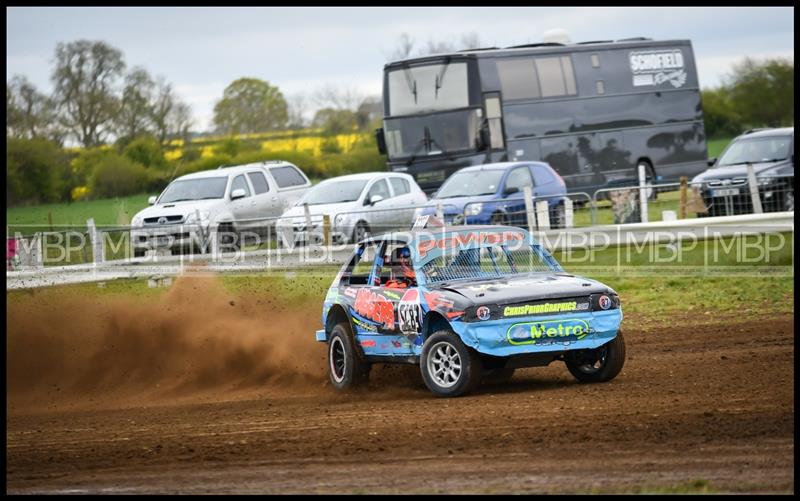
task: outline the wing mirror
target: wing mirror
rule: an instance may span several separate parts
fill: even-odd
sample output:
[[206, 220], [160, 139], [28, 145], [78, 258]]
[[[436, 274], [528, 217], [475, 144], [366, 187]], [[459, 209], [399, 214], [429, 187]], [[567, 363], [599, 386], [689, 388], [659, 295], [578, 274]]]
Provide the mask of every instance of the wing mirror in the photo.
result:
[[230, 196], [231, 200], [234, 200], [245, 197], [245, 190], [240, 188], [232, 191]]
[[385, 199], [384, 198], [384, 197], [376, 194], [370, 197], [368, 205], [374, 205], [379, 202]]
[[714, 165], [716, 163], [717, 159], [716, 157], [712, 157], [714, 158], [709, 158], [707, 161], [707, 165], [710, 167]]
[[387, 155], [387, 148], [385, 138], [385, 133], [383, 128], [379, 128], [375, 130], [375, 135], [379, 153], [383, 155]]
[[517, 187], [507, 187], [504, 192], [505, 195], [508, 195], [518, 193], [520, 192], [520, 189]]
[[156, 203], [157, 199], [157, 197], [155, 196], [150, 196], [148, 199], [148, 203], [149, 205], [153, 205]]
[[490, 133], [488, 125], [479, 129], [479, 133], [477, 137], [477, 150], [481, 151], [489, 148], [491, 143]]

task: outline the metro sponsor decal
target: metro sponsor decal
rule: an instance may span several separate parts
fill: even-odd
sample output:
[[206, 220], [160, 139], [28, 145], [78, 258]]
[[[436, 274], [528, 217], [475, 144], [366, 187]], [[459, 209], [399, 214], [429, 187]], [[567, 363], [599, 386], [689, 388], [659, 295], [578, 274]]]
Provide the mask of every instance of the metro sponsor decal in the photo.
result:
[[357, 295], [354, 306], [354, 310], [360, 315], [379, 324], [383, 325], [386, 329], [393, 330], [395, 326], [395, 317], [393, 303], [381, 295], [373, 292], [368, 289], [359, 289]]
[[445, 250], [459, 247], [463, 248], [474, 247], [487, 244], [492, 245], [509, 244], [507, 243], [524, 241], [524, 237], [523, 233], [512, 231], [497, 231], [495, 232], [475, 232], [452, 234], [440, 239], [421, 239], [417, 245], [419, 257], [423, 258], [435, 249]]
[[530, 322], [514, 324], [507, 329], [506, 337], [509, 343], [513, 345], [523, 345], [534, 344], [541, 345], [552, 344], [560, 342], [571, 342], [584, 339], [590, 332], [590, 327], [586, 321], [579, 319], [563, 319], [557, 320]]

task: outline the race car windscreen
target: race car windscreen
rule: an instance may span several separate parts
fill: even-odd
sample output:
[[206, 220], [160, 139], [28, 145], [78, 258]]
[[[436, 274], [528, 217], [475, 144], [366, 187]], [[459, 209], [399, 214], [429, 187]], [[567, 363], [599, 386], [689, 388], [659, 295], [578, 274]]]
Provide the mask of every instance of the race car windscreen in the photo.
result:
[[546, 260], [542, 249], [529, 245], [515, 242], [504, 245], [496, 245], [468, 248], [457, 248], [443, 253], [426, 262], [420, 270], [427, 283], [431, 284], [464, 280], [474, 280], [498, 278], [511, 275], [535, 272], [555, 272], [562, 271]]

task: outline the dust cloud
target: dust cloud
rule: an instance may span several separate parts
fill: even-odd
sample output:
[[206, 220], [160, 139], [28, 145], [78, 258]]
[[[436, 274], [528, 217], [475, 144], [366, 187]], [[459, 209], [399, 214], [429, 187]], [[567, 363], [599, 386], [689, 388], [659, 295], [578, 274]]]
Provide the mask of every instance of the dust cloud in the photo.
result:
[[7, 309], [7, 407], [10, 412], [150, 404], [161, 402], [199, 402], [244, 396], [287, 395], [321, 392], [328, 383], [325, 362], [325, 346], [314, 341], [314, 330], [319, 328], [320, 303], [287, 305], [279, 300], [280, 291], [265, 293], [258, 297], [234, 297], [212, 277], [180, 277], [160, 299], [127, 297], [65, 297], [58, 300], [32, 298]]

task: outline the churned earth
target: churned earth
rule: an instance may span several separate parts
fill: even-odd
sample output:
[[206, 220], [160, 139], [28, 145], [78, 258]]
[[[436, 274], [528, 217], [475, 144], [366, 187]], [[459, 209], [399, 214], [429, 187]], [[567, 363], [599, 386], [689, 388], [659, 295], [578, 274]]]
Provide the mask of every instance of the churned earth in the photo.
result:
[[271, 293], [232, 298], [214, 279], [180, 279], [157, 301], [112, 297], [103, 299], [80, 297], [18, 301], [7, 309], [7, 493], [377, 493], [746, 492], [794, 492], [794, 314], [702, 316], [626, 317], [623, 324], [628, 358], [620, 375], [609, 383], [589, 385], [577, 383], [562, 364], [519, 370], [509, 384], [483, 387], [471, 395], [455, 399], [437, 399], [424, 387], [417, 367], [375, 366], [368, 388], [347, 394], [338, 393], [327, 383], [324, 346], [313, 341], [320, 308], [318, 301], [279, 302]]

